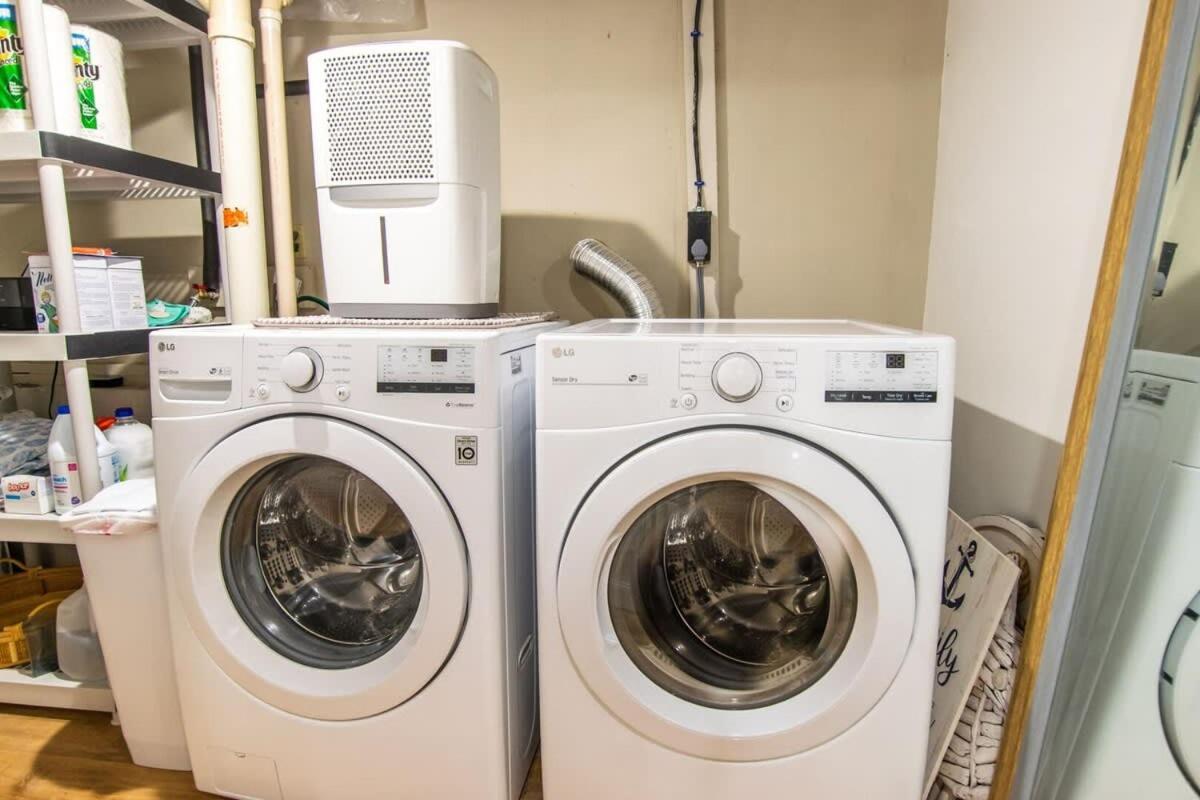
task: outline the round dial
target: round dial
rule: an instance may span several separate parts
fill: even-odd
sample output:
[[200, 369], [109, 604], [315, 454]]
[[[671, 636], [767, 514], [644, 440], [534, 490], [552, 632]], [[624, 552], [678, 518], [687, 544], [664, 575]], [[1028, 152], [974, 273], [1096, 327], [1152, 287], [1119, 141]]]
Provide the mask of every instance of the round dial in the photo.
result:
[[737, 352], [724, 355], [713, 367], [712, 382], [715, 390], [723, 398], [732, 402], [743, 402], [753, 397], [760, 389], [762, 382], [762, 370], [758, 362], [748, 354]]
[[297, 348], [286, 355], [280, 365], [281, 378], [288, 387], [297, 392], [308, 392], [315, 388], [320, 382], [323, 372], [323, 366], [319, 355], [309, 348]]

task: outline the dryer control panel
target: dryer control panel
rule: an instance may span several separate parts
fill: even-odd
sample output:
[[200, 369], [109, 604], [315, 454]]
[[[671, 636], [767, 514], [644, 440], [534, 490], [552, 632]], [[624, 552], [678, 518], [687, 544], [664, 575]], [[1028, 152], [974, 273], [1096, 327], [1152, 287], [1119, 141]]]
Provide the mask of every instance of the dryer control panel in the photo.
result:
[[860, 432], [939, 439], [949, 436], [953, 395], [953, 340], [941, 336], [841, 322], [743, 321], [653, 321], [599, 321], [545, 334], [539, 341], [539, 425], [544, 428], [591, 429], [681, 417], [755, 415], [800, 421]]

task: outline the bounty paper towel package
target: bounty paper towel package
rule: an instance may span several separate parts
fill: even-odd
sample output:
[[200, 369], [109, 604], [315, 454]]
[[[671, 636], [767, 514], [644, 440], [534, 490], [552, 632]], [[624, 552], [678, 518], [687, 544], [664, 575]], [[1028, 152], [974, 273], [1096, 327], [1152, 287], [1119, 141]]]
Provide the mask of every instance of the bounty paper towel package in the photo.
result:
[[[23, 41], [19, 32], [18, 10], [13, 2], [0, 2], [0, 131], [28, 130], [34, 128], [23, 61]], [[48, 4], [43, 6], [44, 31], [51, 72], [52, 91], [58, 132], [74, 135], [79, 133], [80, 115], [75, 84], [75, 71], [68, 15], [60, 8]]]
[[115, 37], [85, 25], [72, 25], [71, 29], [77, 93], [80, 110], [81, 135], [99, 142], [127, 149], [131, 147], [130, 121], [126, 95], [122, 45]]
[[17, 10], [14, 3], [0, 2], [0, 132], [32, 129], [32, 117], [28, 102], [22, 58], [23, 50], [18, 30]]
[[14, 514], [47, 514], [53, 509], [53, 496], [49, 480], [43, 476], [15, 475], [1, 478], [3, 492], [5, 513]]
[[64, 9], [46, 3], [43, 7], [44, 29], [49, 59], [55, 120], [58, 132], [67, 135], [79, 135], [81, 126], [80, 111], [75, 80], [75, 71], [69, 18]]

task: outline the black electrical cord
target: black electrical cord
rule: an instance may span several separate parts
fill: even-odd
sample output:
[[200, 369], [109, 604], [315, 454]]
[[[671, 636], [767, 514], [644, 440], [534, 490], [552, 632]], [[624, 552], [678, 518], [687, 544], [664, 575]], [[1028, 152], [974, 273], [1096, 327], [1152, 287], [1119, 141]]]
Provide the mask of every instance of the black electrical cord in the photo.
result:
[[704, 275], [703, 268], [697, 267], [693, 269], [696, 277], [697, 317], [702, 320], [705, 316]]
[[47, 418], [53, 419], [54, 400], [55, 390], [59, 369], [59, 362], [55, 361], [49, 388], [49, 397], [47, 409]]
[[700, 25], [703, 0], [696, 0], [694, 14], [693, 28], [691, 32], [692, 42], [693, 95], [692, 112], [692, 140], [695, 176], [696, 200], [696, 208], [703, 208], [704, 204], [703, 195], [704, 182], [702, 176], [700, 153], [699, 110], [701, 87], [700, 56]]

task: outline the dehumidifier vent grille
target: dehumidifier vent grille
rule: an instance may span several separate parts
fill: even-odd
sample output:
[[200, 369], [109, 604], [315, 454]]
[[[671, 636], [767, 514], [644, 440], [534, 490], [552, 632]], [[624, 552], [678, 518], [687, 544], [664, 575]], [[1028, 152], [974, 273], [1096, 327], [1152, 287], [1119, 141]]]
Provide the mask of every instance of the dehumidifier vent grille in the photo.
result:
[[335, 57], [325, 61], [326, 107], [331, 181], [337, 183], [369, 183], [385, 181], [421, 181], [434, 179], [431, 60], [428, 52], [406, 50]]

